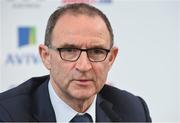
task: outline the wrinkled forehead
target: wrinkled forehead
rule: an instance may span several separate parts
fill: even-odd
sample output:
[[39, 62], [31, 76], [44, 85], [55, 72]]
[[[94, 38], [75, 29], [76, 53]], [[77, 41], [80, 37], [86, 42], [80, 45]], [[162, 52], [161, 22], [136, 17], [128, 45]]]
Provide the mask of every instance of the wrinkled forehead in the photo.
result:
[[[52, 44], [56, 43], [60, 44], [63, 41], [70, 41], [75, 43], [80, 42], [85, 42], [91, 44], [103, 44], [103, 43], [111, 45], [110, 44], [110, 36], [107, 28], [103, 20], [98, 16], [90, 17], [86, 15], [79, 15], [75, 16], [70, 14], [65, 14], [67, 15], [62, 16], [57, 22], [55, 27], [53, 31], [52, 37], [52, 41], [57, 41], [53, 43]], [[60, 42], [56, 42], [58, 41], [62, 41]]]
[[[65, 16], [72, 17], [73, 17], [77, 19], [83, 16], [89, 18], [89, 19], [93, 19], [98, 18], [98, 20], [100, 20], [103, 24], [104, 22], [104, 25], [108, 32], [110, 37], [110, 40], [112, 40], [111, 32], [110, 31], [106, 22], [102, 16], [102, 15], [97, 12], [99, 11], [92, 11], [86, 8], [79, 8], [78, 10], [74, 11], [72, 9], [64, 11], [65, 12], [61, 14], [58, 18], [54, 26], [54, 28], [55, 28], [58, 22], [62, 20]], [[72, 22], [70, 18], [68, 21], [68, 23], [71, 23]], [[92, 22], [91, 26], [94, 26]]]

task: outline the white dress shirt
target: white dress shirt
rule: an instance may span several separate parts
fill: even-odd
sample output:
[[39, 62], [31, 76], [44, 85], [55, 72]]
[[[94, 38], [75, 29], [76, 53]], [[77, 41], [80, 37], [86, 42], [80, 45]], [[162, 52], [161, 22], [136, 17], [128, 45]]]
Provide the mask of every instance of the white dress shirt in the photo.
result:
[[[60, 98], [58, 96], [54, 90], [52, 86], [51, 82], [49, 82], [48, 86], [50, 97], [51, 102], [55, 112], [56, 120], [58, 122], [69, 122], [74, 116], [78, 114], [82, 114], [83, 113], [79, 113], [73, 109], [68, 105]], [[96, 96], [93, 102], [86, 112], [84, 113], [89, 113], [87, 114], [91, 115], [93, 121], [94, 123], [96, 118], [95, 115], [96, 101], [96, 97], [98, 96]]]

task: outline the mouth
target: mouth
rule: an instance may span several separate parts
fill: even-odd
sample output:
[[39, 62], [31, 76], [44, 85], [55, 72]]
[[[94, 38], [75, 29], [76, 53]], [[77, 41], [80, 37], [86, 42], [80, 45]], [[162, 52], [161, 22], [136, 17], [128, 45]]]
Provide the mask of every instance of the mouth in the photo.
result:
[[88, 79], [76, 79], [72, 81], [76, 82], [75, 83], [81, 86], [86, 86], [90, 85], [93, 81], [94, 80]]

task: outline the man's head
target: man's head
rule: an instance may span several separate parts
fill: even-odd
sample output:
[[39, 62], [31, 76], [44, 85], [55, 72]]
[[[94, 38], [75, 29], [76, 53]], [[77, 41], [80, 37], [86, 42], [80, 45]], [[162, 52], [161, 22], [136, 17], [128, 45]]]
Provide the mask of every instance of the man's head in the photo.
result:
[[80, 15], [94, 16], [98, 16], [102, 18], [106, 25], [110, 35], [111, 47], [113, 46], [114, 42], [114, 37], [112, 28], [110, 23], [108, 19], [105, 14], [98, 9], [92, 6], [90, 6], [87, 4], [79, 3], [81, 4], [70, 4], [63, 7], [58, 8], [50, 17], [48, 21], [48, 23], [46, 29], [45, 40], [45, 44], [46, 46], [50, 46], [51, 45], [51, 41], [52, 33], [57, 21], [64, 15], [67, 14], [71, 14], [75, 16]]
[[[46, 34], [46, 38], [45, 45], [40, 45], [39, 50], [42, 60], [45, 66], [50, 72], [50, 80], [56, 92], [64, 101], [71, 106], [74, 100], [92, 100], [97, 93], [101, 90], [105, 83], [107, 78], [108, 73], [117, 55], [118, 49], [112, 46], [113, 37], [112, 30], [108, 21], [104, 14], [99, 11], [91, 6], [84, 4], [72, 4], [64, 7], [55, 11], [51, 16], [48, 23]], [[50, 23], [54, 23], [52, 27]]]

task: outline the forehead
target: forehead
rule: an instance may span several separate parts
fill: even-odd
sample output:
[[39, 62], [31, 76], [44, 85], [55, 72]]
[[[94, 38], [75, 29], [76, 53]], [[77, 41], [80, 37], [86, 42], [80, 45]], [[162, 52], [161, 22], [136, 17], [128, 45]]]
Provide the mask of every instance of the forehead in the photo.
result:
[[105, 45], [109, 46], [110, 44], [110, 36], [107, 28], [105, 23], [102, 19], [101, 17], [97, 16], [79, 15], [64, 14], [59, 20], [58, 20], [54, 28], [52, 35], [52, 44], [57, 44], [55, 45], [60, 46], [65, 43], [77, 44], [82, 45], [86, 43], [86, 44], [91, 45]]

